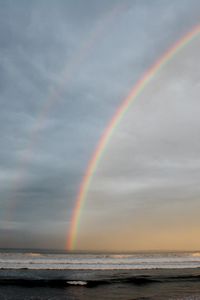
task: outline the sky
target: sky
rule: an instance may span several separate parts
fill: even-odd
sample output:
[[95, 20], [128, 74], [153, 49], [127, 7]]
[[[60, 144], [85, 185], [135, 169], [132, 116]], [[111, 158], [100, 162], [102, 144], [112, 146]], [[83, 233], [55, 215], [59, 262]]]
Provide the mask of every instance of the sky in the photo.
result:
[[[0, 247], [51, 248], [65, 249], [67, 237], [79, 187], [99, 139], [119, 106], [135, 84], [159, 57], [182, 36], [199, 23], [200, 11], [200, 2], [196, 0], [126, 0], [122, 1], [72, 0], [65, 1], [41, 0], [29, 1], [0, 0], [0, 141]], [[200, 249], [198, 238], [200, 232], [199, 209], [200, 209], [198, 179], [200, 174], [199, 141], [200, 123], [199, 119], [200, 69], [199, 63], [200, 37], [197, 37], [160, 70], [138, 98], [134, 101], [116, 129], [105, 150], [91, 182], [80, 219], [80, 225], [77, 238], [77, 250], [105, 250], [112, 251]]]

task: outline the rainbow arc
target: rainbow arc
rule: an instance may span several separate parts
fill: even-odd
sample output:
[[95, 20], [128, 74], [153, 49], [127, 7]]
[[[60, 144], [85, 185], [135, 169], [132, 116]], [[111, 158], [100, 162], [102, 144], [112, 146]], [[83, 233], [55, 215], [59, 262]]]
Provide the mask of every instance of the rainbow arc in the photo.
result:
[[122, 102], [103, 133], [98, 143], [95, 151], [89, 163], [84, 176], [80, 185], [71, 219], [70, 229], [67, 238], [67, 242], [66, 247], [69, 251], [75, 249], [77, 239], [80, 220], [81, 212], [83, 208], [89, 188], [91, 181], [101, 159], [103, 155], [107, 145], [118, 125], [123, 118], [126, 112], [132, 104], [135, 99], [140, 95], [145, 88], [160, 70], [178, 53], [195, 38], [197, 37], [200, 32], [200, 26], [199, 24], [181, 38], [171, 47], [146, 71], [141, 79], [135, 84], [126, 98]]

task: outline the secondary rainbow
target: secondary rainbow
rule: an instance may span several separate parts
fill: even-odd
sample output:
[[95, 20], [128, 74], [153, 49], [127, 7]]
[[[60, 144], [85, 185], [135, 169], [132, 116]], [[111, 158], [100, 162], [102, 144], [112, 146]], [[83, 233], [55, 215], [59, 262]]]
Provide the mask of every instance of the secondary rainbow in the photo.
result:
[[21, 157], [18, 165], [17, 175], [14, 180], [11, 187], [6, 205], [5, 212], [6, 212], [5, 219], [7, 223], [12, 222], [13, 214], [20, 204], [22, 200], [17, 198], [18, 191], [23, 188], [25, 180], [27, 176], [27, 172], [29, 172], [29, 168], [32, 161], [32, 155], [34, 154], [34, 150], [37, 145], [39, 136], [42, 129], [45, 124], [46, 119], [49, 114], [60, 101], [62, 101], [61, 97], [64, 89], [67, 90], [70, 85], [71, 81], [79, 70], [82, 64], [88, 56], [94, 49], [97, 43], [100, 43], [103, 38], [105, 37], [105, 33], [112, 24], [123, 11], [127, 9], [127, 5], [122, 2], [115, 4], [98, 19], [89, 33], [85, 40], [81, 43], [79, 48], [72, 54], [70, 59], [64, 67], [61, 76], [58, 80], [57, 84], [51, 89], [46, 99], [41, 102], [41, 106], [30, 130], [30, 134], [28, 138], [27, 144], [21, 153]]
[[86, 197], [92, 178], [99, 163], [104, 152], [105, 148], [118, 124], [119, 124], [124, 115], [131, 105], [134, 99], [143, 91], [145, 87], [153, 78], [157, 72], [167, 64], [169, 60], [173, 58], [178, 52], [195, 38], [200, 32], [200, 26], [199, 24], [181, 38], [171, 47], [146, 71], [141, 79], [135, 84], [126, 98], [124, 99], [106, 128], [101, 137], [98, 143], [95, 151], [89, 163], [79, 189], [75, 203], [75, 206], [72, 214], [70, 228], [67, 238], [66, 248], [69, 250], [75, 249], [78, 231], [81, 213]]

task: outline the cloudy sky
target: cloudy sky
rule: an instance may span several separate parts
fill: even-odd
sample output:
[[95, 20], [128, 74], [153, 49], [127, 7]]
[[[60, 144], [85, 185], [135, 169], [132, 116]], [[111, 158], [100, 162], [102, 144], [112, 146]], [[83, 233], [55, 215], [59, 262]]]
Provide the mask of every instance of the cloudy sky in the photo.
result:
[[[0, 247], [31, 247], [64, 248], [78, 189], [89, 161], [101, 135], [117, 108], [143, 73], [177, 40], [199, 23], [200, 13], [200, 0], [126, 0], [122, 1], [74, 0], [61, 1], [45, 0], [36, 1], [14, 0], [0, 0], [0, 137], [1, 141], [0, 154]], [[99, 164], [90, 187], [82, 214], [76, 249], [116, 250], [200, 248], [198, 241], [200, 223], [198, 219], [200, 190], [198, 186], [200, 175], [200, 142], [199, 138], [200, 126], [199, 116], [200, 74], [199, 56], [200, 50], [200, 38], [196, 37], [193, 41], [173, 58], [155, 77], [133, 104], [115, 131]]]

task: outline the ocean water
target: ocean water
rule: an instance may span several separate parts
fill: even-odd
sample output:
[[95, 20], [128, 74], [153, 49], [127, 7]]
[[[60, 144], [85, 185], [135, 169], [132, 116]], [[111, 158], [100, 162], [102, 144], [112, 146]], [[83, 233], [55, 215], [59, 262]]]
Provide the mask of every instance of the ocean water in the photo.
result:
[[19, 269], [23, 268], [32, 269], [52, 269], [59, 270], [63, 269], [88, 270], [88, 269], [95, 270], [115, 270], [123, 269], [127, 270], [144, 269], [171, 268], [195, 268], [200, 267], [200, 252], [185, 252], [151, 253], [116, 254], [76, 254], [56, 253], [52, 253], [47, 251], [27, 252], [25, 250], [17, 251], [10, 251], [0, 250], [0, 269]]
[[69, 254], [62, 252], [58, 253], [49, 251], [5, 250], [0, 250], [0, 299], [13, 300], [49, 300], [62, 299], [74, 300], [78, 299], [82, 300], [93, 299], [97, 300], [114, 299], [118, 300], [149, 299], [192, 299], [200, 299], [200, 252], [194, 252], [142, 253], [124, 254], [91, 254], [87, 253], [77, 254]]

